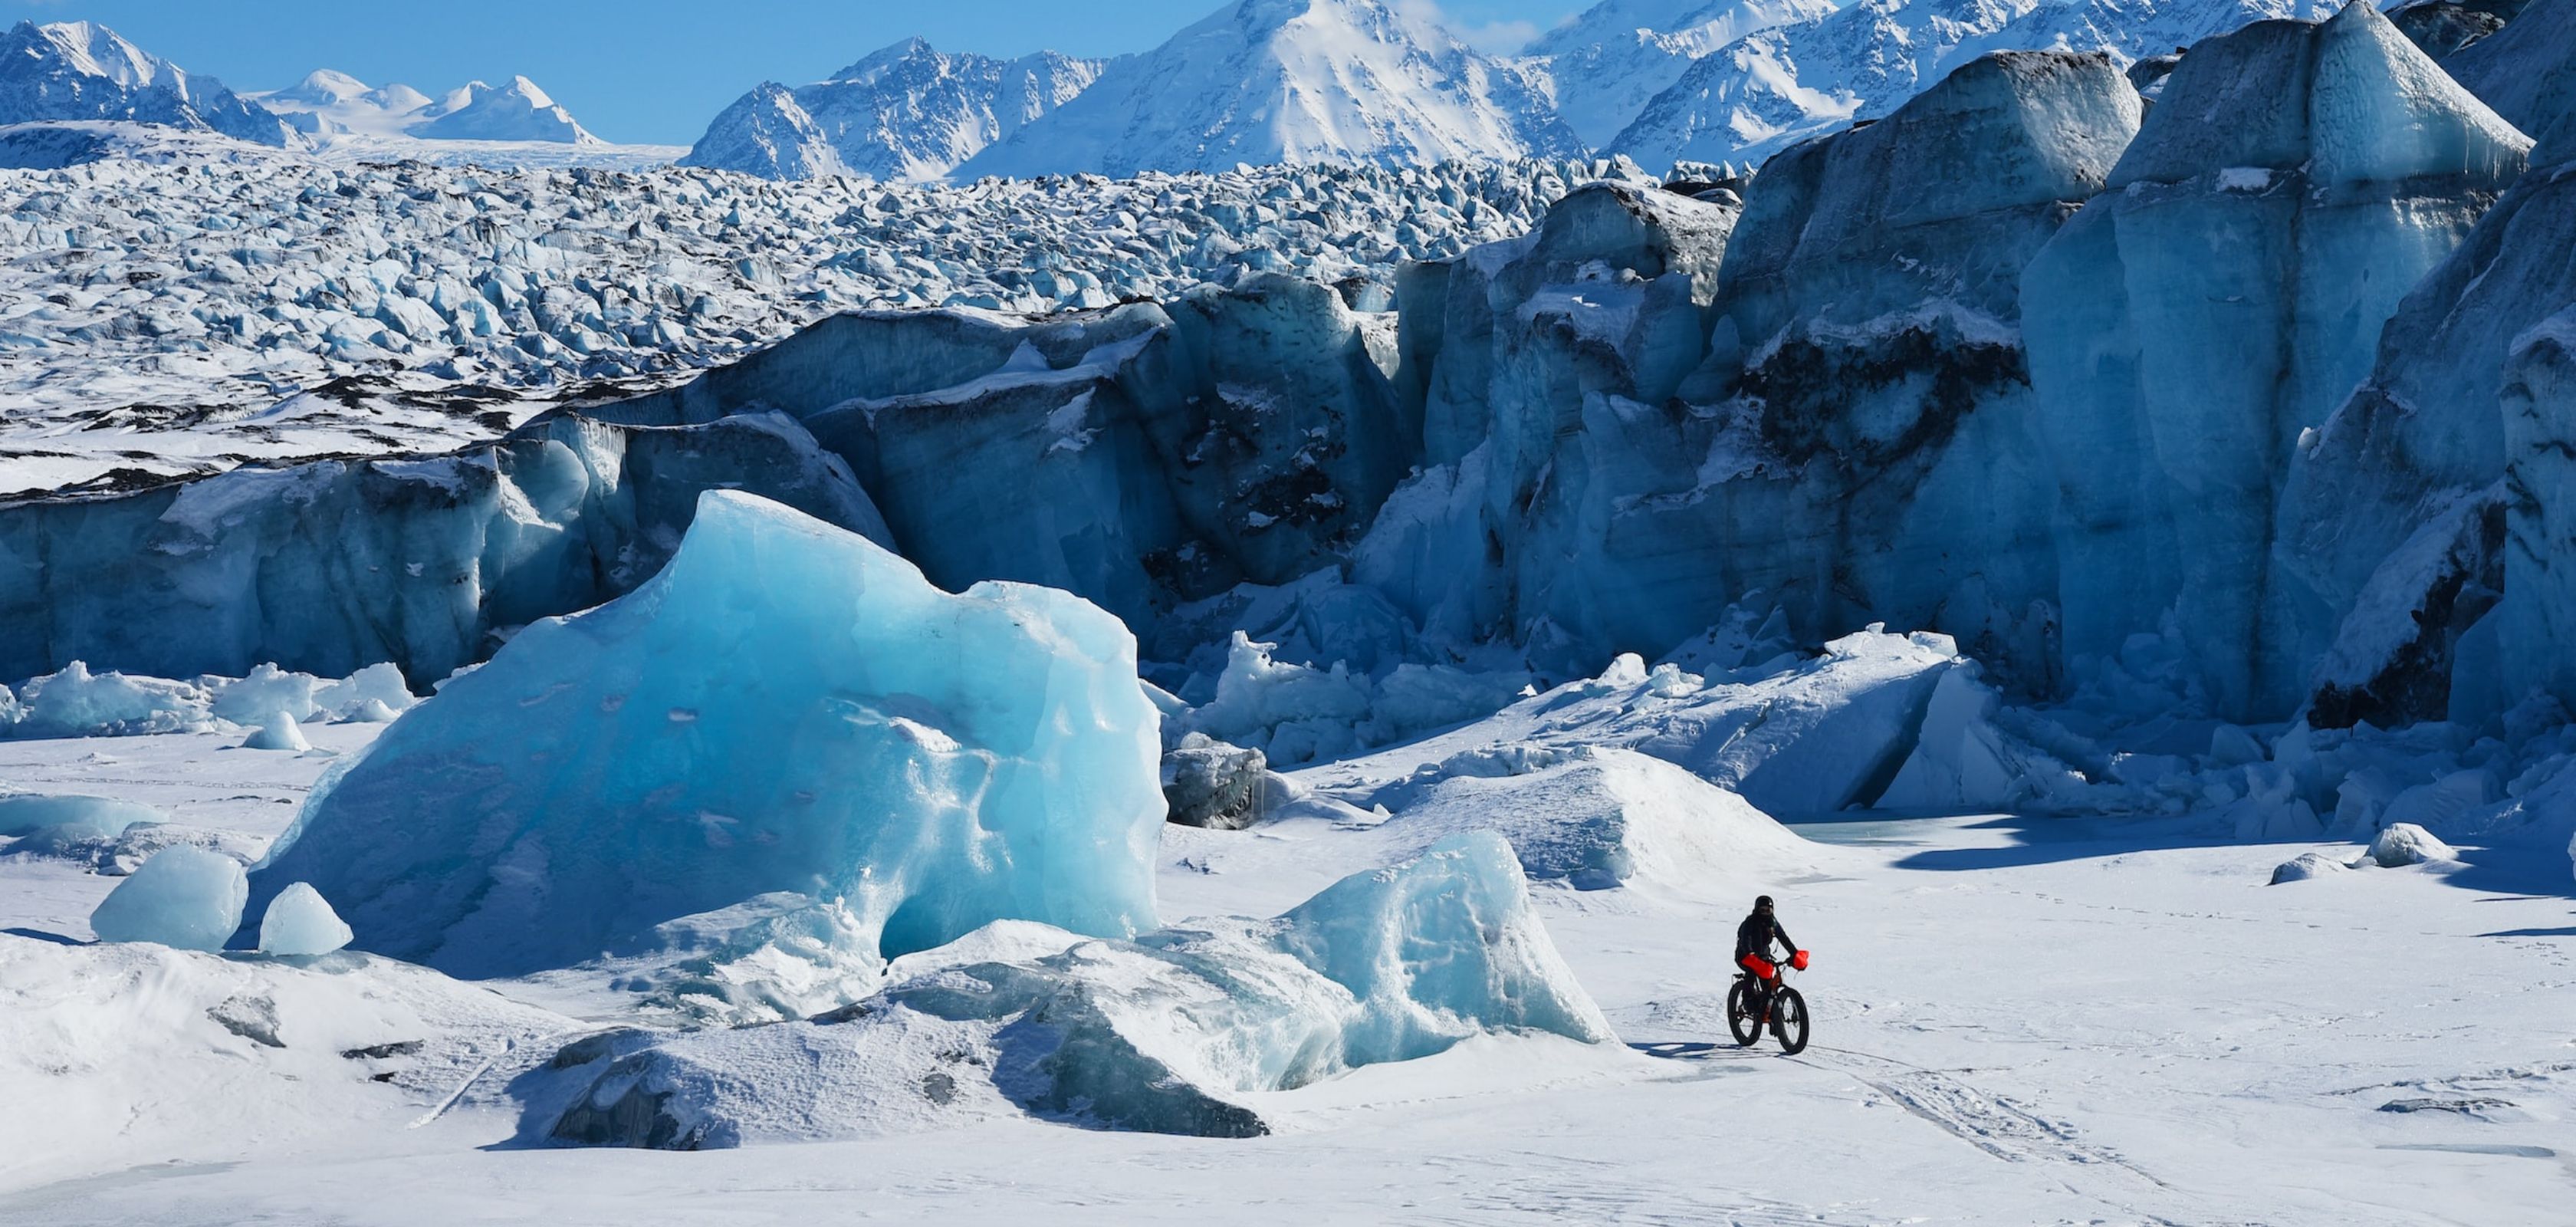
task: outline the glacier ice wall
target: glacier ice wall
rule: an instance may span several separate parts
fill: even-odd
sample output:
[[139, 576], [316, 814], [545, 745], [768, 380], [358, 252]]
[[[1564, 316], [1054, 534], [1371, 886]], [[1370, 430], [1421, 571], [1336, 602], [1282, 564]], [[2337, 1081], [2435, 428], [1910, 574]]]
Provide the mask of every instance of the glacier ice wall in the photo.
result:
[[1701, 358], [1706, 310], [1735, 207], [1601, 183], [1573, 193], [1527, 239], [1484, 247], [1414, 283], [1437, 292], [1399, 300], [1400, 354], [1420, 380], [1424, 470], [1396, 489], [1354, 557], [1354, 579], [1382, 591], [1435, 638], [1462, 643], [1497, 637], [1546, 641], [1537, 654], [1584, 673], [1608, 644], [1660, 649], [1707, 625], [1697, 608], [1723, 608], [1723, 584], [1699, 543], [1658, 529], [1631, 496], [1690, 485], [1709, 433], [1700, 417], [1672, 403], [1677, 384]]
[[254, 877], [254, 908], [301, 880], [337, 902], [360, 947], [474, 977], [566, 966], [655, 939], [654, 927], [782, 891], [803, 894], [851, 913], [849, 964], [939, 945], [996, 918], [1033, 918], [1087, 934], [1124, 936], [1152, 922], [1151, 852], [1162, 819], [1155, 712], [1135, 683], [1134, 639], [1115, 619], [1064, 592], [999, 582], [949, 596], [909, 564], [864, 538], [747, 493], [710, 491], [671, 564], [636, 592], [575, 617], [540, 621], [392, 725], [363, 757], [325, 779]]
[[2381, 329], [2408, 290], [2455, 247], [2489, 202], [2522, 170], [2529, 142], [2448, 78], [2368, 4], [2354, 4], [2326, 23], [2262, 22], [2194, 46], [2176, 69], [2100, 195], [2032, 261], [2022, 280], [2024, 316], [2045, 446], [2064, 496], [2057, 533], [2066, 658], [2107, 658], [2170, 609], [2219, 709], [2239, 717], [2289, 710], [2334, 627], [2331, 599], [2267, 588], [2276, 507], [2304, 432], [2320, 425], [2370, 367]]
[[87, 661], [160, 676], [241, 675], [264, 663], [336, 677], [391, 660], [422, 687], [490, 653], [496, 633], [595, 604], [640, 584], [671, 556], [703, 490], [741, 486], [855, 530], [883, 536], [881, 520], [844, 465], [790, 418], [751, 413], [686, 428], [627, 428], [566, 416], [533, 423], [499, 443], [440, 458], [319, 461], [280, 469], [246, 469], [131, 494], [33, 501], [0, 510], [0, 676], [28, 677]]

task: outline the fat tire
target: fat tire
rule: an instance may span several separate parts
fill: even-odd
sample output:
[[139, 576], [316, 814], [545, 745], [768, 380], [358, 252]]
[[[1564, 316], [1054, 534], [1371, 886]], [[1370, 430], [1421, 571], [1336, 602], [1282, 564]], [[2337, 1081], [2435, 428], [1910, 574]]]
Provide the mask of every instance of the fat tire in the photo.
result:
[[1775, 1034], [1781, 1040], [1783, 1054], [1796, 1055], [1807, 1047], [1810, 1036], [1810, 1019], [1802, 996], [1794, 989], [1784, 986], [1777, 991], [1773, 1011]]
[[1726, 1003], [1730, 1032], [1740, 1047], [1749, 1047], [1758, 1042], [1761, 1034], [1760, 1026], [1746, 1011], [1747, 982], [1739, 978], [1733, 984], [1728, 994]]

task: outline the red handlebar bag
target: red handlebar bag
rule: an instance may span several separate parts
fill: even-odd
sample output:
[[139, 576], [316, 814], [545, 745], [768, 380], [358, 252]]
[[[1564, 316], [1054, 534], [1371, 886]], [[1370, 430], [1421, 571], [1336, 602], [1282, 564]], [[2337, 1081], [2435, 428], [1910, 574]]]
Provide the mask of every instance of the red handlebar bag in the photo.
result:
[[1789, 964], [1794, 968], [1802, 971], [1808, 968], [1810, 960], [1810, 953], [1805, 950], [1799, 950], [1794, 952]]
[[1773, 964], [1757, 955], [1749, 953], [1739, 958], [1739, 964], [1756, 976], [1767, 979], [1775, 975], [1777, 969]]

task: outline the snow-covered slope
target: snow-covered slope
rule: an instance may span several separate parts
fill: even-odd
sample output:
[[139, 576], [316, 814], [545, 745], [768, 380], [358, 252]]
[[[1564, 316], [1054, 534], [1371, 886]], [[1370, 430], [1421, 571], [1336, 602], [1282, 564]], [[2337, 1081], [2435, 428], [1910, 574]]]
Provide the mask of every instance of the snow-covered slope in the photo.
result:
[[1013, 60], [937, 50], [915, 37], [889, 46], [818, 82], [794, 89], [765, 82], [719, 114], [683, 163], [789, 180], [845, 172], [889, 179], [934, 178], [1069, 101], [1095, 82], [1108, 62], [1041, 52]]
[[1551, 113], [1542, 74], [1533, 65], [1481, 56], [1408, 6], [1378, 0], [1237, 0], [1154, 50], [1117, 63], [1072, 102], [980, 153], [958, 169], [961, 176], [1217, 169], [1241, 163], [1430, 163], [1444, 160], [1555, 156], [1579, 152], [1580, 139]]
[[475, 80], [445, 96], [435, 114], [415, 134], [428, 139], [527, 140], [578, 143], [594, 142], [599, 139], [582, 128], [571, 115], [525, 76], [514, 76], [509, 84], [497, 87]]
[[46, 121], [123, 120], [219, 133], [271, 146], [287, 146], [295, 134], [281, 119], [238, 96], [210, 77], [194, 77], [170, 62], [142, 50], [105, 26], [85, 21], [42, 25], [23, 21], [0, 37], [0, 124]]
[[578, 144], [602, 143], [524, 75], [499, 88], [477, 80], [435, 98], [400, 82], [374, 88], [346, 74], [327, 69], [315, 71], [291, 88], [249, 96], [305, 133], [320, 136], [408, 137], [431, 140], [521, 141]]
[[2107, 51], [2123, 64], [2264, 18], [2290, 16], [2301, 9], [2300, 0], [2078, 0], [2050, 4], [2033, 0], [1862, 0], [1828, 16], [1754, 33], [1699, 59], [1606, 146], [1657, 169], [1677, 161], [1759, 160], [1792, 142], [1850, 120], [1882, 116], [1959, 65], [1987, 51], [2054, 48]]
[[1545, 58], [1554, 85], [1557, 114], [1588, 144], [1604, 146], [1640, 114], [1648, 102], [1675, 82], [1697, 59], [1758, 30], [1820, 18], [1838, 9], [1838, 0], [1604, 0], [1529, 45], [1526, 54]]

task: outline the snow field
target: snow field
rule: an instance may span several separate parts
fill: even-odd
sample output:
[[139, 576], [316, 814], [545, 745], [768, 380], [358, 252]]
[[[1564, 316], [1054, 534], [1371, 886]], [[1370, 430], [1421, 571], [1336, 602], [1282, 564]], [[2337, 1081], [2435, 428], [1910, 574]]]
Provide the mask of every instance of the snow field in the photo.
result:
[[[590, 1222], [627, 1213], [746, 1223], [864, 1205], [888, 1214], [990, 1218], [1046, 1203], [1068, 1222], [1176, 1221], [1219, 1199], [1253, 1222], [1284, 1222], [1356, 1207], [1424, 1221], [1547, 1222], [1568, 1216], [1746, 1222], [2420, 1222], [2429, 1213], [2503, 1225], [2554, 1222], [2576, 1103], [2557, 1002], [2571, 986], [2563, 885], [2532, 881], [2473, 845], [2462, 860], [2265, 890], [2266, 868], [2294, 845], [2239, 847], [2152, 822], [1854, 817], [1797, 829], [1849, 846], [1810, 845], [1808, 867], [1757, 868], [1706, 898], [1533, 883], [1530, 907], [1629, 1048], [1504, 1035], [1242, 1099], [1272, 1134], [1226, 1142], [1033, 1124], [974, 1078], [956, 1078], [956, 1109], [938, 1109], [912, 1080], [881, 1085], [885, 1109], [918, 1112], [886, 1136], [694, 1155], [475, 1149], [517, 1135], [522, 1110], [497, 1089], [596, 1027], [510, 1003], [511, 982], [469, 987], [365, 955], [343, 970], [0, 935], [7, 1026], [50, 1025], [71, 1003], [72, 967], [160, 969], [151, 1014], [87, 1003], [89, 1055], [12, 1040], [0, 1076], [49, 1102], [76, 1082], [87, 1104], [143, 1104], [129, 1125], [72, 1113], [40, 1137], [13, 1134], [0, 1222], [230, 1222], [247, 1213], [385, 1224], [477, 1220], [497, 1188], [517, 1211]], [[1168, 828], [1158, 862], [1164, 917], [1276, 912], [1391, 850], [1383, 835], [1295, 817], [1237, 833]], [[1817, 1047], [1796, 1061], [1725, 1042], [1718, 1010], [1733, 923], [1753, 890], [1779, 895], [1785, 921], [1819, 960], [1801, 981], [1818, 1020]], [[185, 765], [193, 790], [220, 795], [238, 753], [181, 733], [89, 743]], [[273, 1001], [279, 1048], [237, 1034], [206, 1012], [244, 995]], [[1013, 933], [963, 944], [956, 961], [1044, 958], [1052, 943]], [[28, 860], [0, 861], [13, 899], [26, 899]], [[939, 1069], [940, 1035], [924, 1027], [913, 1059]], [[143, 1165], [184, 1179], [78, 1178]], [[48, 742], [1, 749], [13, 774]], [[1775, 1148], [1728, 1145], [1750, 1128], [1780, 1140]], [[10, 924], [58, 933], [74, 924], [28, 917]], [[420, 1038], [417, 1051], [342, 1057]], [[508, 1039], [522, 1052], [478, 1076]], [[989, 1167], [996, 1149], [1016, 1156], [1006, 1177]]]

